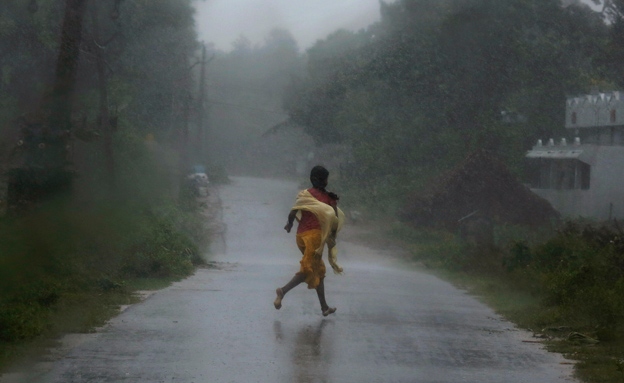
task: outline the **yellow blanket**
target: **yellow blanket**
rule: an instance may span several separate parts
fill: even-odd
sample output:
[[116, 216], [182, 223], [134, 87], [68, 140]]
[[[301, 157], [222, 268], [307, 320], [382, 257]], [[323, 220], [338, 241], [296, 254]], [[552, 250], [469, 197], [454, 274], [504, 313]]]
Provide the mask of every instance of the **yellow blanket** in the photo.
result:
[[318, 200], [307, 190], [299, 192], [292, 210], [299, 210], [297, 217], [298, 221], [300, 219], [301, 211], [307, 211], [313, 213], [319, 221], [321, 228], [321, 242], [320, 246], [316, 251], [316, 256], [321, 257], [326, 243], [328, 250], [328, 260], [335, 274], [342, 274], [343, 268], [337, 262], [337, 257], [336, 240], [337, 234], [341, 229], [345, 219], [344, 213], [338, 207], [338, 217], [333, 208], [329, 205]]

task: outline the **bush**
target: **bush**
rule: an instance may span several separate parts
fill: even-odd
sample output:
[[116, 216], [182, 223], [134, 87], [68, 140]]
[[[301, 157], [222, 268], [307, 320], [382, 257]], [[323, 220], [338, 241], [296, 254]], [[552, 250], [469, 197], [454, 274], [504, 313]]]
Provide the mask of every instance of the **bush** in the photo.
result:
[[554, 237], [542, 244], [530, 248], [525, 244], [519, 242], [513, 245], [507, 262], [508, 270], [514, 272], [521, 271], [541, 282], [532, 289], [542, 297], [544, 305], [548, 307], [556, 307], [567, 315], [569, 320], [588, 325], [611, 328], [619, 325], [624, 317], [624, 303], [620, 298], [624, 292], [624, 247], [623, 236], [619, 228], [605, 225], [597, 227], [568, 222], [558, 231]]
[[[11, 342], [32, 338], [52, 327], [51, 317], [58, 314], [55, 310], [64, 310], [78, 302], [93, 301], [94, 311], [106, 305], [101, 299], [106, 293], [123, 295], [125, 286], [135, 278], [178, 278], [192, 274], [194, 265], [202, 263], [201, 250], [206, 247], [206, 232], [197, 203], [182, 207], [176, 199], [174, 176], [177, 168], [172, 151], [153, 142], [147, 145], [145, 140], [132, 133], [130, 128], [123, 123], [115, 136], [116, 182], [114, 189], [105, 183], [101, 166], [104, 162], [100, 152], [91, 147], [86, 149], [92, 157], [76, 180], [71, 198], [50, 200], [17, 215], [0, 217], [0, 341]], [[75, 322], [93, 323], [85, 313], [85, 317]]]
[[19, 217], [3, 217], [0, 221], [0, 283], [0, 340], [10, 342], [31, 338], [40, 334], [49, 326], [48, 317], [58, 300], [77, 292], [91, 292], [100, 293], [123, 286], [125, 280], [140, 277], [182, 277], [193, 273], [193, 265], [202, 262], [198, 245], [187, 230], [192, 228], [194, 232], [202, 232], [201, 222], [194, 214], [181, 212], [174, 206], [167, 206], [156, 209], [134, 204], [102, 205], [88, 209], [80, 209], [59, 203], [51, 204]]
[[600, 328], [610, 334], [624, 321], [624, 275], [624, 232], [616, 225], [597, 226], [575, 222], [567, 222], [555, 231], [548, 228], [531, 230], [515, 226], [497, 226], [494, 230], [494, 245], [486, 248], [463, 241], [460, 236], [447, 232], [428, 229], [418, 229], [403, 225], [397, 225], [392, 228], [392, 235], [411, 244], [414, 257], [427, 265], [452, 271], [467, 272], [474, 275], [500, 279], [505, 285], [517, 290], [524, 291], [540, 300], [543, 314], [539, 322], [550, 326], [554, 321], [580, 327]]
[[403, 224], [396, 224], [392, 226], [391, 236], [412, 244], [411, 252], [414, 257], [427, 265], [457, 271], [466, 269], [471, 266], [473, 256], [466, 245], [459, 236], [442, 230], [424, 229], [416, 229]]

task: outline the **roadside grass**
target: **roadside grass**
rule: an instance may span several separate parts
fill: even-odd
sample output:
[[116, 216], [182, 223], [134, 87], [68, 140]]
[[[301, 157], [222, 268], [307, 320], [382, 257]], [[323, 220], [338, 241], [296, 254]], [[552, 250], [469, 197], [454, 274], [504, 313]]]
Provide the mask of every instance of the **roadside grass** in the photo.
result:
[[142, 300], [142, 291], [151, 291], [163, 289], [184, 278], [185, 274], [177, 276], [144, 278], [135, 278], [124, 281], [123, 286], [108, 290], [94, 290], [67, 292], [62, 294], [56, 302], [45, 309], [27, 311], [19, 310], [24, 320], [30, 323], [29, 328], [35, 323], [36, 332], [30, 331], [28, 335], [23, 335], [18, 339], [0, 341], [0, 373], [9, 372], [14, 368], [19, 369], [22, 365], [45, 359], [49, 349], [57, 346], [60, 338], [66, 334], [83, 334], [92, 333], [104, 325], [112, 318], [119, 314], [123, 306], [137, 303]]
[[[206, 231], [198, 211], [181, 210], [172, 205], [160, 204], [155, 208], [143, 205], [82, 209], [73, 209], [67, 206], [43, 208], [15, 217], [0, 217], [0, 299], [0, 372], [6, 372], [14, 363], [40, 357], [63, 334], [92, 332], [118, 313], [121, 306], [139, 302], [139, 291], [160, 289], [193, 273], [196, 266], [203, 263], [200, 248], [206, 248]], [[204, 237], [202, 244], [197, 237]]]
[[[77, 178], [71, 196], [62, 196], [31, 204], [25, 209], [8, 214], [0, 214], [0, 373], [5, 372], [19, 361], [44, 357], [49, 346], [57, 344], [63, 334], [92, 332], [118, 313], [122, 306], [138, 302], [142, 291], [160, 289], [192, 274], [197, 266], [206, 262], [202, 257], [209, 244], [210, 231], [203, 213], [206, 206], [182, 175], [176, 182], [175, 153], [163, 147], [147, 146], [143, 137], [133, 133], [129, 126], [121, 126], [115, 136], [116, 158], [117, 167], [115, 189], [111, 190], [105, 180], [102, 154], [95, 149]], [[210, 168], [213, 183], [227, 182], [227, 175], [222, 168]]]
[[143, 298], [141, 292], [161, 290], [184, 278], [184, 276], [171, 276], [169, 277], [150, 277], [134, 278], [124, 281], [123, 285], [107, 291], [83, 291], [64, 294], [52, 307], [36, 320], [42, 323], [43, 330], [35, 337], [10, 342], [6, 341], [0, 341], [0, 373], [10, 372], [43, 360], [47, 359], [50, 350], [60, 345], [59, 341], [64, 334], [84, 334], [93, 333], [121, 312], [123, 306], [139, 303]]
[[[624, 274], [619, 267], [624, 265], [624, 247], [616, 232], [576, 223], [568, 223], [556, 229], [529, 232], [525, 229], [510, 227], [499, 227], [494, 230], [495, 246], [485, 248], [468, 242], [456, 234], [440, 230], [418, 229], [399, 224], [389, 225], [384, 235], [394, 239], [409, 251], [413, 260], [421, 267], [477, 297], [499, 314], [520, 327], [540, 335], [535, 341], [542, 341], [548, 350], [560, 353], [575, 362], [575, 376], [584, 382], [601, 383], [624, 383], [624, 341], [622, 319], [624, 315]], [[577, 337], [570, 334], [582, 334]]]
[[139, 297], [126, 289], [118, 289], [114, 291], [96, 293], [92, 292], [77, 292], [64, 295], [55, 305], [36, 317], [27, 319], [39, 321], [42, 325], [40, 333], [35, 336], [18, 340], [0, 342], [0, 372], [10, 372], [13, 367], [20, 368], [21, 364], [31, 362], [45, 357], [48, 349], [57, 345], [60, 337], [65, 334], [76, 333], [92, 333], [99, 327], [105, 325], [108, 320], [118, 314], [121, 306], [135, 303], [139, 301]]

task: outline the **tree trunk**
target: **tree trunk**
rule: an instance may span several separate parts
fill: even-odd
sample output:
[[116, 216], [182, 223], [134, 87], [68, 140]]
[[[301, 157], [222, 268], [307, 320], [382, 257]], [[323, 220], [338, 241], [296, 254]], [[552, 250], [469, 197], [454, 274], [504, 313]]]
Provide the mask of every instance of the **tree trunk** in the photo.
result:
[[99, 128], [103, 135], [103, 146], [105, 159], [106, 177], [106, 181], [112, 193], [115, 189], [116, 180], [115, 173], [115, 167], [112, 138], [113, 134], [110, 119], [108, 103], [108, 98], [107, 79], [104, 52], [104, 47], [100, 46], [99, 8], [96, 3], [92, 14], [95, 43], [96, 69], [98, 77], [99, 105], [100, 112], [99, 115]]
[[66, 0], [66, 6], [61, 35], [61, 42], [57, 61], [55, 81], [53, 87], [50, 99], [46, 106], [50, 114], [48, 120], [50, 128], [54, 131], [69, 129], [71, 125], [71, 118], [72, 96], [73, 94], [80, 54], [80, 46], [82, 38], [82, 24], [87, 0]]
[[54, 82], [51, 90], [42, 100], [41, 110], [42, 124], [48, 127], [40, 132], [42, 141], [46, 142], [45, 150], [39, 150], [35, 148], [30, 149], [32, 160], [27, 166], [35, 166], [49, 168], [64, 168], [67, 158], [67, 146], [68, 132], [71, 128], [72, 99], [80, 55], [80, 46], [82, 38], [82, 24], [87, 0], [67, 0], [62, 28]]

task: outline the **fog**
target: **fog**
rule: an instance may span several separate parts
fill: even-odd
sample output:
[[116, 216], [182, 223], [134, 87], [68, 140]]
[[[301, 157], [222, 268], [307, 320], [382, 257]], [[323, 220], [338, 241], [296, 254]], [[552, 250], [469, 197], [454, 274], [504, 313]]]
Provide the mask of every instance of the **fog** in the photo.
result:
[[197, 12], [196, 19], [199, 38], [204, 41], [214, 43], [216, 48], [227, 51], [232, 49], [232, 44], [238, 36], [243, 35], [250, 39], [253, 44], [261, 44], [266, 37], [269, 31], [275, 28], [290, 30], [302, 50], [306, 49], [319, 39], [325, 38], [329, 33], [342, 28], [354, 31], [365, 28], [379, 20], [379, 0], [330, 0], [316, 1], [294, 0], [272, 0], [268, 1], [250, 0], [209, 0], [196, 3]]
[[[261, 44], [269, 31], [275, 28], [281, 28], [291, 31], [300, 48], [304, 50], [312, 46], [317, 40], [325, 38], [328, 34], [338, 29], [357, 31], [379, 21], [379, 0], [327, 0], [317, 1], [293, 0], [272, 0], [268, 1], [252, 0], [198, 0], [195, 5], [198, 36], [203, 41], [214, 44], [217, 49], [227, 51], [232, 49], [232, 43], [241, 35], [247, 36], [253, 44]], [[600, 10], [602, 6], [590, 0], [570, 0], [575, 3], [579, 1], [595, 10]]]
[[[318, 183], [315, 192], [339, 202], [346, 215], [349, 256], [367, 255], [350, 264], [372, 274], [386, 268], [388, 259], [456, 273], [469, 279], [493, 281], [486, 291], [513, 291], [521, 296], [507, 314], [530, 328], [546, 328], [544, 338], [559, 336], [547, 328], [567, 328], [588, 342], [621, 342], [624, 286], [624, 233], [618, 222], [624, 218], [624, 39], [624, 2], [609, 0], [1, 0], [0, 9], [0, 370], [16, 345], [42, 337], [94, 329], [112, 315], [111, 307], [132, 301], [134, 292], [155, 280], [158, 286], [199, 273], [211, 284], [210, 272], [292, 263], [298, 268], [299, 253], [291, 240], [293, 259], [280, 252], [288, 240], [281, 227], [297, 190], [310, 187], [310, 169], [321, 164], [330, 171], [328, 191]], [[233, 286], [238, 274], [231, 273], [225, 288], [209, 288], [213, 296], [252, 290], [259, 294], [238, 302], [258, 303], [276, 290], [261, 272], [253, 272], [260, 286]], [[409, 318], [434, 306], [435, 296], [423, 295], [422, 305], [405, 315], [401, 300], [394, 301], [387, 316], [371, 303], [366, 314], [345, 319]], [[397, 271], [392, 263], [387, 275], [367, 287], [367, 279], [359, 279], [357, 290], [383, 284], [394, 297], [402, 297], [400, 290], [416, 290], [413, 271], [402, 271], [403, 287], [385, 285]], [[274, 320], [275, 335], [263, 333], [258, 348], [280, 346], [271, 342], [283, 332]], [[247, 309], [262, 312], [261, 332], [275, 312], [251, 305]], [[448, 323], [461, 323], [461, 315], [448, 306]], [[302, 342], [320, 342], [322, 325], [310, 337], [301, 336]], [[605, 354], [598, 359], [614, 364], [610, 349], [595, 347]], [[466, 295], [443, 283], [449, 290], [458, 302]], [[401, 346], [409, 356], [417, 337]], [[405, 321], [406, 335], [419, 322]], [[427, 312], [427, 324], [440, 313]], [[247, 326], [252, 315], [237, 317]], [[190, 315], [204, 314], [202, 305]], [[218, 236], [223, 250], [214, 249]], [[290, 312], [294, 324], [302, 318]], [[351, 305], [346, 316], [360, 309]]]

